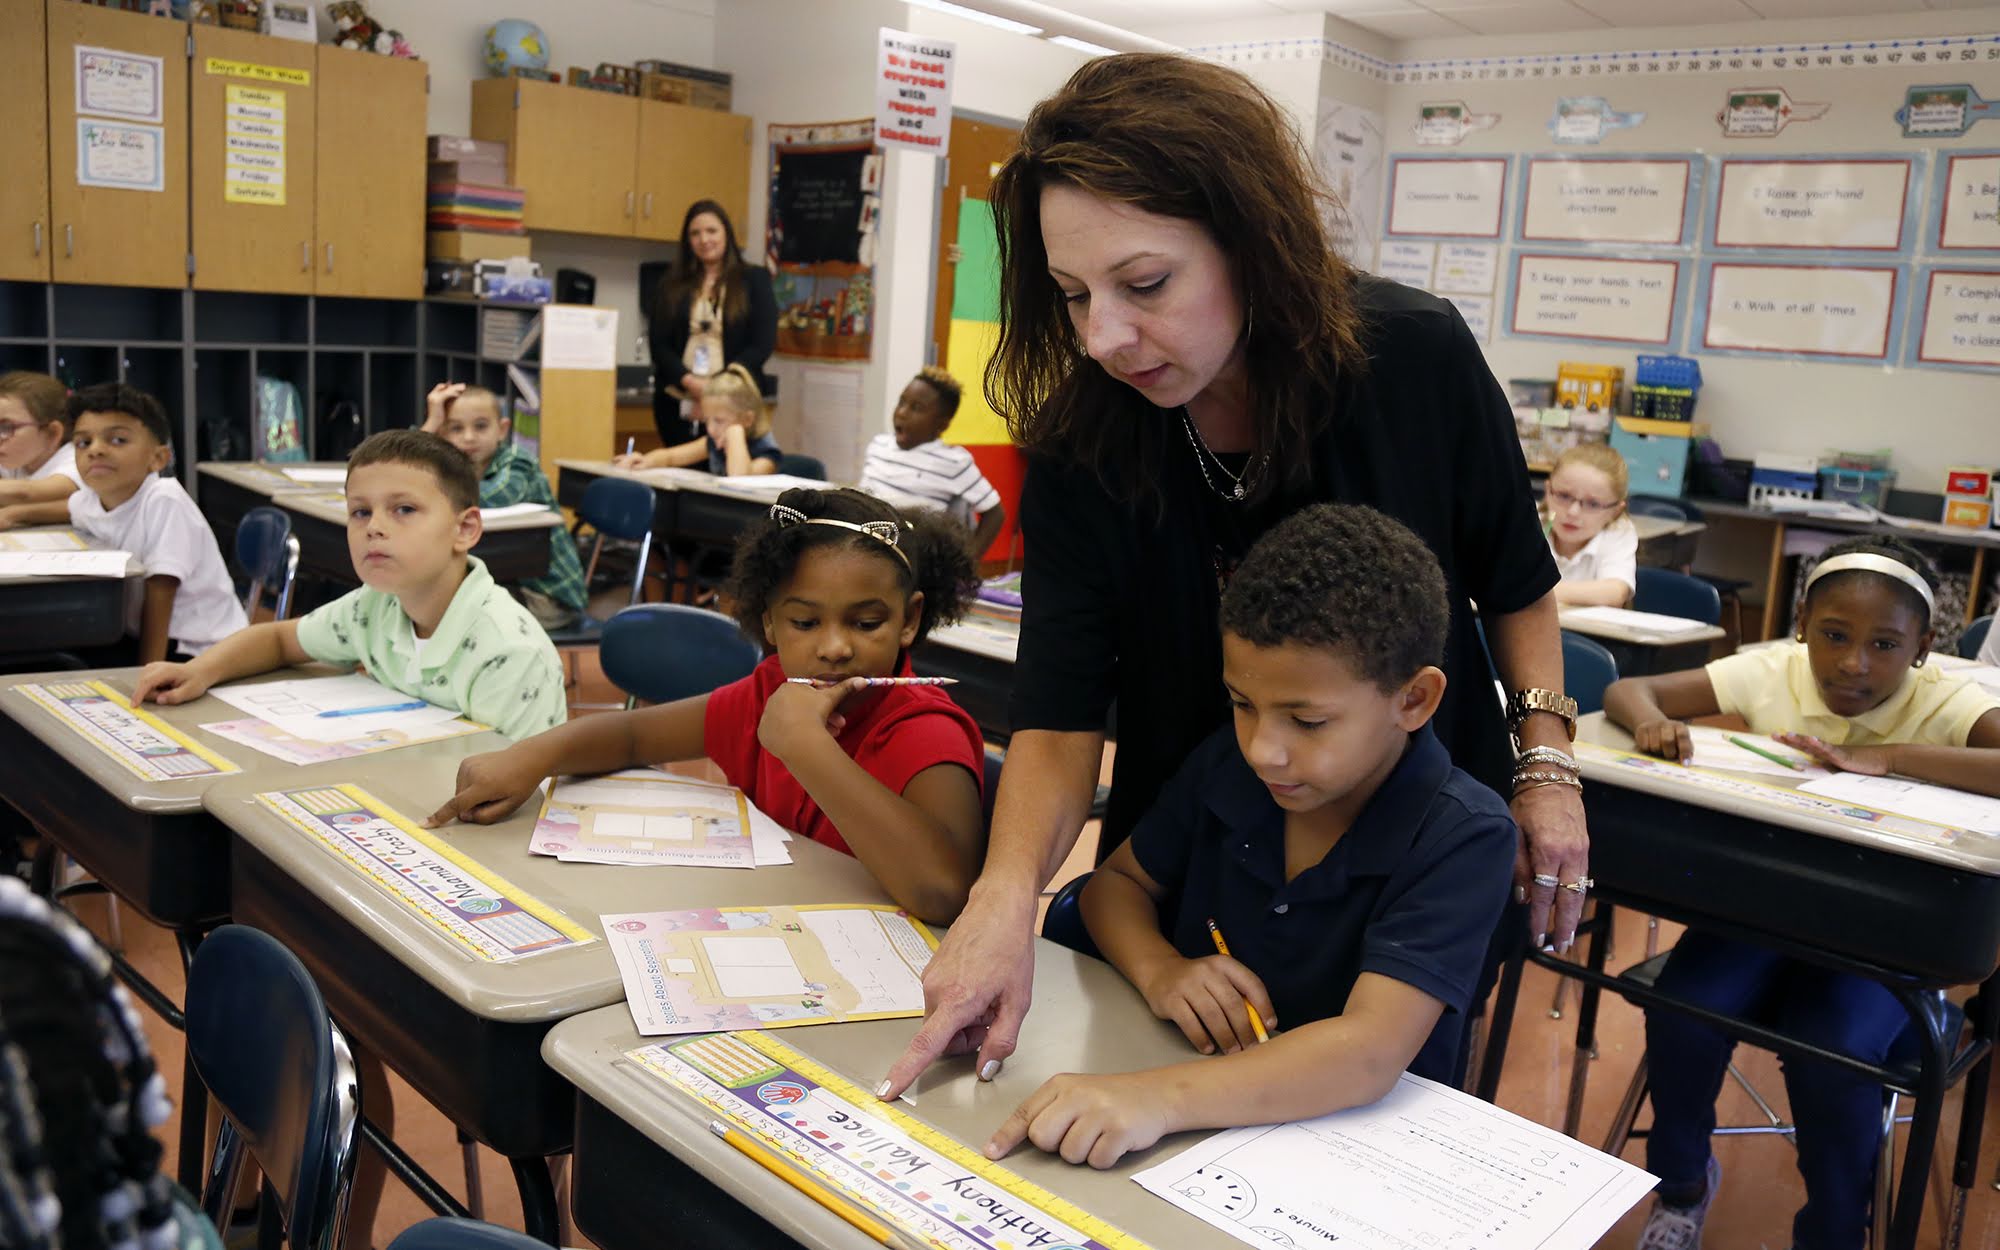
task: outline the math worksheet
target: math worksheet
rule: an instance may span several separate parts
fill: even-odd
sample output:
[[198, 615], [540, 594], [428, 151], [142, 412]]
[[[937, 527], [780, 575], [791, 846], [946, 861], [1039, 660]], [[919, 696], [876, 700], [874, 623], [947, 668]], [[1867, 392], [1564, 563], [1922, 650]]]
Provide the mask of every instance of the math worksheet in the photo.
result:
[[564, 778], [549, 791], [531, 838], [530, 851], [568, 862], [738, 868], [792, 862], [784, 844], [789, 836], [733, 787], [676, 776], [652, 769], [630, 769], [594, 778]]
[[456, 720], [459, 714], [397, 691], [359, 673], [339, 676], [239, 684], [212, 688], [209, 693], [221, 701], [294, 737], [311, 742], [343, 742], [385, 731], [411, 731]]
[[1307, 1121], [1221, 1132], [1132, 1178], [1148, 1190], [1247, 1244], [1374, 1250], [1586, 1250], [1650, 1192], [1658, 1180], [1639, 1168], [1458, 1091], [1406, 1073], [1380, 1102]]
[[129, 553], [116, 550], [68, 550], [57, 549], [0, 550], [0, 576], [55, 576], [109, 578], [124, 578], [131, 558]]
[[637, 1030], [648, 1036], [920, 1016], [923, 1009], [921, 975], [937, 942], [923, 924], [893, 907], [858, 904], [759, 908], [717, 908], [601, 916], [602, 928], [617, 960]]

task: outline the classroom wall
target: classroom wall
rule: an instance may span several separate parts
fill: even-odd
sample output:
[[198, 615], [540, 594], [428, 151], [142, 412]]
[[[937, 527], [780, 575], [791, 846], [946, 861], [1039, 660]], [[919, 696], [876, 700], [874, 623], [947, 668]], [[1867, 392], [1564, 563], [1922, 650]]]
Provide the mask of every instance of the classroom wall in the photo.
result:
[[[1988, 98], [2000, 94], [2000, 65], [1983, 57], [1974, 63], [1831, 69], [1740, 68], [1701, 74], [1488, 82], [1409, 82], [1387, 86], [1384, 99], [1393, 154], [1695, 153], [1741, 155], [1908, 153], [2000, 148], [2000, 127], [1976, 124], [1960, 139], [1905, 140], [1894, 118], [1908, 85], [1967, 81]], [[1729, 455], [1747, 457], [1760, 450], [1816, 455], [1834, 449], [1893, 448], [1903, 488], [1938, 491], [1948, 465], [2000, 461], [2000, 432], [1994, 417], [1995, 378], [1975, 373], [1786, 359], [1756, 359], [1693, 351], [1705, 375], [1699, 415]], [[1635, 49], [1764, 46], [1783, 41], [1872, 40], [1939, 34], [1990, 33], [2000, 28], [2000, 8], [1977, 11], [1912, 13], [1888, 17], [1603, 31], [1559, 38], [1527, 36], [1407, 42], [1396, 51], [1401, 61]], [[1506, 337], [1505, 277], [1512, 248], [1504, 249], [1488, 358], [1497, 376], [1553, 377], [1559, 360], [1622, 363], [1630, 379], [1636, 353], [1609, 346]], [[1725, 139], [1715, 119], [1729, 88], [1784, 86], [1794, 101], [1830, 103], [1824, 118], [1791, 124], [1770, 139]], [[1603, 94], [1615, 110], [1645, 112], [1642, 125], [1608, 132], [1596, 146], [1557, 147], [1546, 129], [1559, 96]], [[1417, 147], [1411, 129], [1421, 102], [1461, 100], [1474, 112], [1500, 114], [1492, 129], [1470, 134], [1457, 148]], [[1702, 322], [1691, 298], [1682, 330], [1697, 343]], [[1510, 190], [1506, 211], [1510, 236], [1519, 205]], [[1927, 206], [1931, 190], [1927, 180], [1918, 192]]]

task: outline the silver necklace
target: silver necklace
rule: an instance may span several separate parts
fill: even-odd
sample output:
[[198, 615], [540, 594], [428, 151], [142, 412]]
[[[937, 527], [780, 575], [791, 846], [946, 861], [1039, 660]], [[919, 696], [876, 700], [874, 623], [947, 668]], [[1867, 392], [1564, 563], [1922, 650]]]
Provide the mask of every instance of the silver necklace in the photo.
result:
[[[1197, 463], [1204, 481], [1212, 492], [1220, 497], [1233, 502], [1241, 502], [1245, 497], [1249, 486], [1254, 485], [1261, 470], [1264, 457], [1261, 451], [1252, 455], [1247, 461], [1242, 473], [1232, 474], [1218, 457], [1207, 446], [1194, 427], [1187, 408], [1183, 406], [1180, 410], [1184, 431], [1195, 454]], [[1208, 465], [1212, 460], [1216, 469], [1229, 484], [1229, 489], [1222, 488], [1210, 473]]]

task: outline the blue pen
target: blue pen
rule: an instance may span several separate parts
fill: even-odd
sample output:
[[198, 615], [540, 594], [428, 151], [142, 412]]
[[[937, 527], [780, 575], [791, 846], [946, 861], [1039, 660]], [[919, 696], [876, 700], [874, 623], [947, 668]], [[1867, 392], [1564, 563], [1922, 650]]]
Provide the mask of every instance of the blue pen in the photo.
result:
[[366, 707], [322, 711], [316, 715], [321, 718], [330, 718], [421, 710], [431, 705], [422, 699], [399, 703]]

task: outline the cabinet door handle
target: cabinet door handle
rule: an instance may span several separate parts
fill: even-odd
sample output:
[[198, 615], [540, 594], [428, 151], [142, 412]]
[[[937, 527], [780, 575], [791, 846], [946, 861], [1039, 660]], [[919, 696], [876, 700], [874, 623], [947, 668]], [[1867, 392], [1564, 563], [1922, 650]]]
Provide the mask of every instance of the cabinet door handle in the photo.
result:
[[633, 216], [634, 212], [635, 192], [632, 190], [628, 190], [626, 199], [625, 210], [625, 214], [628, 218]]
[[301, 253], [302, 263], [301, 267], [303, 272], [310, 272], [310, 242], [302, 240], [301, 249]]
[[42, 240], [43, 230], [42, 224], [38, 219], [33, 225], [33, 255], [39, 257], [42, 251], [43, 238]]
[[326, 271], [330, 274], [334, 272], [334, 244], [329, 242], [325, 245], [326, 261]]
[[643, 209], [643, 214], [647, 219], [651, 219], [654, 194], [651, 191], [644, 194]]
[[65, 223], [65, 258], [73, 257], [74, 251], [73, 245], [74, 241], [73, 223]]

